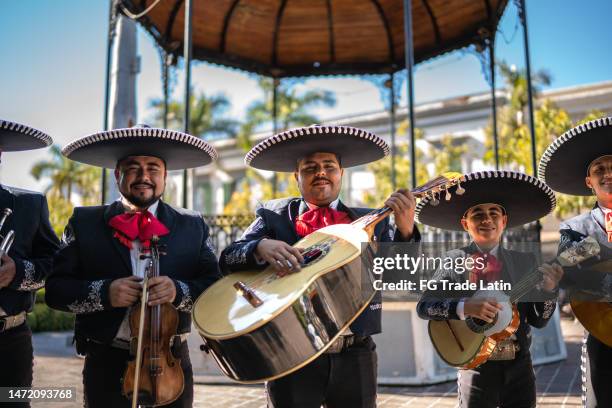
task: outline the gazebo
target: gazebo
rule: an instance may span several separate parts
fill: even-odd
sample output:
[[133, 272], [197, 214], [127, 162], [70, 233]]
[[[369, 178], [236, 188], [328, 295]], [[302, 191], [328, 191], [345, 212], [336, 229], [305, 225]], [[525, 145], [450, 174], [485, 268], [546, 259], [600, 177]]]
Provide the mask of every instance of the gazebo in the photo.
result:
[[[498, 168], [494, 54], [495, 32], [508, 0], [281, 0], [111, 0], [109, 23], [108, 62], [109, 66], [116, 17], [119, 12], [139, 22], [153, 37], [165, 55], [163, 64], [164, 100], [168, 100], [168, 66], [177, 60], [182, 51], [185, 62], [185, 101], [189, 100], [191, 60], [195, 59], [272, 77], [276, 86], [284, 78], [333, 75], [362, 75], [369, 74], [388, 75], [389, 103], [391, 115], [392, 183], [395, 187], [395, 134], [394, 123], [397, 88], [394, 74], [406, 68], [412, 186], [416, 186], [414, 127], [413, 64], [474, 44], [488, 70], [487, 78], [491, 87], [496, 163]], [[528, 76], [530, 69], [524, 0], [515, 0], [523, 27]], [[185, 103], [184, 131], [189, 132], [189, 105]], [[277, 131], [275, 91], [273, 115], [273, 132]], [[183, 205], [187, 205], [186, 189], [187, 171], [184, 178]], [[529, 115], [533, 119], [531, 97], [529, 97]], [[535, 163], [535, 144], [533, 143], [532, 159]], [[530, 120], [532, 139], [536, 136]]]

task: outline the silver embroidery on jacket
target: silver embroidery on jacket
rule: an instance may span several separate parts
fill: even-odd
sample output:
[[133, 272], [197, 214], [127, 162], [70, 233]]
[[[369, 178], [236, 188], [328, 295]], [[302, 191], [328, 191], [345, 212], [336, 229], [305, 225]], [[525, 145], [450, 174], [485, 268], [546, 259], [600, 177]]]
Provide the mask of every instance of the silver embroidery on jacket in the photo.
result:
[[243, 245], [242, 247], [230, 252], [226, 253], [225, 257], [225, 261], [227, 265], [244, 264], [247, 262], [247, 254], [249, 247], [248, 245]]
[[438, 317], [444, 319], [448, 319], [449, 317], [450, 302], [447, 300], [443, 300], [445, 301], [440, 301], [436, 302], [427, 308], [427, 315], [431, 317]]
[[184, 312], [191, 312], [193, 305], [193, 300], [190, 293], [189, 286], [185, 283], [179, 280], [177, 281], [182, 293], [182, 298], [180, 303], [177, 307], [177, 310]]
[[542, 318], [544, 319], [548, 319], [551, 317], [555, 310], [556, 306], [556, 299], [554, 300], [548, 300], [544, 301], [543, 306], [543, 311]]
[[75, 241], [75, 237], [73, 229], [71, 224], [69, 222], [65, 228], [62, 237], [61, 243], [61, 247], [63, 248], [69, 245], [73, 242]]
[[44, 286], [44, 280], [35, 280], [35, 265], [31, 262], [27, 260], [23, 260], [24, 268], [24, 276], [22, 281], [20, 285], [17, 290], [22, 291], [31, 291], [39, 289]]
[[104, 283], [104, 280], [97, 280], [90, 283], [89, 287], [89, 291], [88, 295], [86, 299], [82, 301], [76, 301], [71, 304], [67, 306], [70, 311], [76, 314], [90, 313], [104, 310], [104, 306], [102, 305], [101, 292], [102, 287]]

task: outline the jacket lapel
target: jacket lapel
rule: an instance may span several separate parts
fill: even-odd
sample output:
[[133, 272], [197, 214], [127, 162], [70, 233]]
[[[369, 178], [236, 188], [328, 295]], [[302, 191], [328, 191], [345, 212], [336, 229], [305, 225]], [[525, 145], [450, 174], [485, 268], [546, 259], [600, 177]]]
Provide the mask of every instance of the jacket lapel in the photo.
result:
[[110, 219], [117, 215], [121, 214], [125, 211], [123, 206], [120, 201], [115, 201], [107, 207], [104, 213], [105, 229], [105, 233], [106, 237], [110, 240], [111, 244], [115, 249], [118, 253], [126, 268], [129, 274], [133, 274], [129, 248], [120, 243], [118, 239], [114, 237], [114, 230], [108, 226]]
[[[175, 213], [171, 206], [160, 200], [157, 210], [157, 217], [160, 222], [165, 225], [170, 232], [165, 235], [160, 237], [159, 245], [165, 246], [168, 251], [173, 250], [169, 248], [172, 238], [177, 234], [173, 234], [173, 228], [176, 220]], [[160, 254], [159, 267], [160, 275], [164, 275], [164, 271], [170, 271], [168, 263], [170, 258]]]
[[502, 278], [505, 276], [509, 277], [512, 284], [517, 283], [520, 277], [516, 275], [518, 272], [515, 267], [514, 261], [510, 253], [500, 244], [499, 251], [499, 257], [502, 263]]

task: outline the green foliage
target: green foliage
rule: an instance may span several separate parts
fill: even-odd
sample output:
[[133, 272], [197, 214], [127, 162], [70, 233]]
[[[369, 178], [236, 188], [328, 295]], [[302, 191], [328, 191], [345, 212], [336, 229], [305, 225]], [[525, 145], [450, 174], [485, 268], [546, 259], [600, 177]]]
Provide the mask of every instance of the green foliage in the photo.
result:
[[[231, 105], [226, 96], [222, 94], [208, 96], [204, 93], [196, 94], [192, 92], [190, 96], [190, 117], [189, 124], [190, 134], [200, 137], [210, 139], [222, 137], [235, 137], [239, 125], [238, 122], [225, 116]], [[184, 103], [176, 101], [169, 101], [168, 106], [168, 118], [167, 127], [174, 129], [184, 129]], [[150, 102], [150, 106], [155, 110], [154, 121], [157, 126], [163, 126], [164, 120], [164, 108], [163, 99], [154, 99]]]
[[49, 194], [47, 197], [50, 210], [50, 222], [53, 229], [57, 236], [61, 237], [70, 217], [72, 214], [74, 208], [71, 202], [57, 194]]
[[[335, 105], [335, 96], [329, 91], [311, 90], [301, 93], [280, 85], [277, 88], [277, 121], [280, 132], [295, 127], [311, 125], [320, 121], [317, 117], [308, 113], [309, 109], [321, 105], [331, 107]], [[247, 169], [245, 177], [233, 193], [223, 212], [225, 214], [242, 214], [254, 211], [251, 204], [252, 184], [257, 184], [261, 189], [262, 195], [261, 200], [266, 201], [271, 199], [292, 196], [301, 196], [293, 173], [277, 173], [272, 180], [267, 179], [253, 169]], [[259, 85], [264, 94], [263, 100], [257, 101], [248, 108], [245, 123], [241, 126], [238, 136], [237, 143], [244, 151], [248, 151], [253, 145], [251, 137], [261, 126], [271, 124], [273, 117], [273, 91], [274, 83], [272, 79], [262, 77], [259, 81]]]
[[[501, 73], [510, 92], [510, 103], [498, 110], [498, 135], [500, 167], [532, 174], [533, 170], [531, 158], [531, 139], [529, 127], [525, 119], [525, 114], [527, 107], [527, 98], [526, 75], [524, 71], [518, 72], [510, 68], [506, 63], [502, 62], [500, 66]], [[560, 108], [550, 100], [546, 99], [541, 102], [534, 112], [536, 144], [536, 157], [540, 158], [547, 147], [553, 140], [577, 124], [603, 116], [603, 112], [593, 111], [577, 123], [573, 124], [568, 112]], [[595, 201], [593, 197], [577, 197], [558, 194], [555, 215], [559, 218], [564, 218], [592, 207]], [[492, 123], [485, 130], [486, 137], [485, 146], [487, 150], [484, 157], [486, 163], [495, 164]], [[550, 84], [550, 76], [545, 72], [540, 71], [532, 79], [537, 96], [538, 85]]]
[[430, 149], [430, 156], [434, 157], [434, 166], [436, 175], [446, 172], [452, 171], [453, 172], [462, 172], [461, 163], [461, 157], [468, 151], [467, 146], [456, 142], [452, 135], [444, 135], [440, 141], [441, 148], [437, 149], [435, 148]]
[[[391, 175], [391, 158], [390, 156], [367, 165], [366, 169], [374, 174], [376, 184], [374, 189], [365, 193], [363, 199], [366, 205], [372, 207], [379, 207], [391, 194], [393, 190]], [[411, 186], [411, 172], [409, 147], [409, 143], [406, 138], [408, 123], [407, 121], [398, 126], [396, 149], [395, 165], [397, 188], [407, 188]], [[416, 159], [417, 184], [425, 183], [430, 177], [424, 162], [424, 153], [421, 149], [417, 148], [415, 153]], [[423, 138], [424, 134], [421, 129], [415, 129], [415, 140], [419, 140]]]
[[32, 312], [28, 314], [27, 321], [33, 332], [58, 331], [72, 330], [74, 327], [74, 315], [49, 308], [44, 301], [44, 289], [40, 289], [36, 294], [36, 301]]

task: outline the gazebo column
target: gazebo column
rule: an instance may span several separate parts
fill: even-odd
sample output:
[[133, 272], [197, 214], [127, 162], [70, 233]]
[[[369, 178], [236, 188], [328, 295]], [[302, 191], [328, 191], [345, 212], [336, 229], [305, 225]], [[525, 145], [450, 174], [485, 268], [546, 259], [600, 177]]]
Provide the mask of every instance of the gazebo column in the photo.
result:
[[526, 10], [525, 0], [518, 0], [517, 5], [520, 21], [523, 27], [523, 31], [524, 47], [526, 67], [526, 76], [528, 97], [527, 99], [528, 105], [529, 125], [531, 140], [532, 174], [537, 177], [537, 173], [536, 140], [533, 101], [533, 94], [531, 77], [530, 56], [529, 49], [528, 32]]
[[[116, 30], [117, 12], [115, 0], [109, 0], [109, 7], [108, 29], [107, 38], [106, 62], [105, 83], [105, 96], [104, 109], [103, 126], [105, 131], [109, 129], [110, 92], [110, 81], [112, 57], [112, 51]], [[102, 167], [101, 178], [101, 204], [104, 205], [106, 201], [106, 169]]]
[[414, 79], [413, 75], [414, 61], [413, 36], [412, 27], [412, 0], [403, 0], [404, 10], [405, 62], [407, 73], [407, 92], [409, 120], [410, 157], [411, 174], [412, 188], [415, 188], [417, 184], [416, 165], [415, 125], [414, 124], [414, 90], [413, 83]]
[[[191, 81], [191, 70], [192, 48], [192, 19], [193, 4], [192, 0], [185, 0], [185, 15], [184, 38], [184, 53], [185, 75], [184, 106], [184, 132], [188, 134], [190, 133], [190, 105], [191, 89], [190, 85]], [[183, 172], [182, 207], [188, 208], [188, 188], [189, 170], [185, 169]]]

